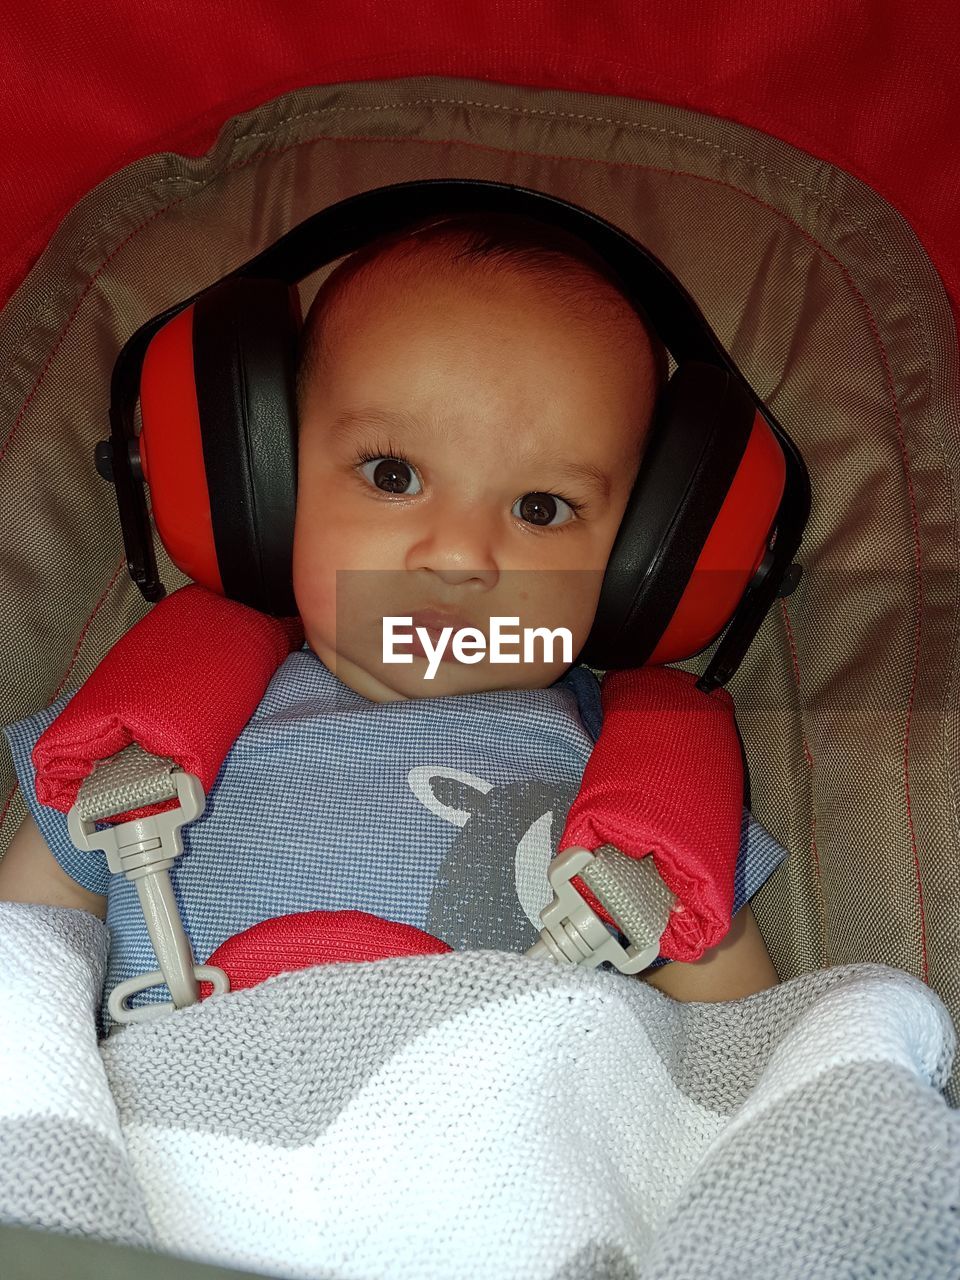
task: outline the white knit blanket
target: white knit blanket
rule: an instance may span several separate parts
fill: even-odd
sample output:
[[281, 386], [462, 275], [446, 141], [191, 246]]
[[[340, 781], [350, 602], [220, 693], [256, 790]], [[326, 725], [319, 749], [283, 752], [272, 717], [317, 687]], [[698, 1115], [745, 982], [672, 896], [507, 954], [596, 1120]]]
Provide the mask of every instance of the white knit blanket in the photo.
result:
[[0, 902], [0, 1221], [98, 1237], [284, 1277], [626, 1280], [633, 1277], [948, 1277], [960, 1268], [960, 1118], [941, 1097], [954, 1047], [953, 1030], [941, 1001], [914, 979], [878, 965], [810, 974], [753, 998], [724, 1005], [682, 1005], [620, 974], [575, 972], [501, 953], [467, 953], [315, 968], [215, 999], [152, 1024], [130, 1026], [99, 1046], [93, 1032], [108, 939], [104, 925], [84, 912]]

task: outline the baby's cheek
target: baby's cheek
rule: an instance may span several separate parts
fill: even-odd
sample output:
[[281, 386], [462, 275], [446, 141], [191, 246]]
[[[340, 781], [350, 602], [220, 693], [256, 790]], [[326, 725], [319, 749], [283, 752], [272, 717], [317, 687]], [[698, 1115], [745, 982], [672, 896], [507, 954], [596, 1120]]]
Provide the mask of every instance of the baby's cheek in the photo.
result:
[[552, 626], [562, 625], [570, 630], [578, 647], [584, 643], [594, 621], [603, 575], [595, 570], [580, 570], [558, 576], [556, 589], [549, 599], [547, 608], [552, 616]]
[[293, 589], [299, 612], [309, 636], [311, 630], [332, 628], [336, 606], [336, 574], [313, 541], [295, 533], [293, 555]]

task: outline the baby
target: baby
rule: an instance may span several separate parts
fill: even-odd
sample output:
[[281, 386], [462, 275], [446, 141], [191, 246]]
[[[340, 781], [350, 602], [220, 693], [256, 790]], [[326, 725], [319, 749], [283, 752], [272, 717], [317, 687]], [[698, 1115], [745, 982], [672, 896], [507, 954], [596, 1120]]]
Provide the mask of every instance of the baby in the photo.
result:
[[[588, 669], [572, 665], [592, 626], [604, 571], [639, 465], [666, 359], [600, 260], [573, 238], [514, 217], [460, 216], [380, 239], [341, 263], [322, 286], [306, 320], [299, 372], [299, 476], [293, 565], [294, 589], [308, 644], [285, 662], [225, 762], [202, 818], [184, 831], [186, 851], [171, 873], [198, 963], [226, 938], [272, 915], [317, 909], [355, 909], [417, 926], [453, 945], [523, 950], [535, 941], [538, 910], [550, 900], [545, 875], [600, 724], [599, 686]], [[64, 700], [7, 731], [30, 814], [0, 865], [0, 898], [78, 907], [107, 919], [112, 935], [107, 987], [155, 965], [131, 885], [70, 844], [63, 816], [36, 803], [29, 754], [39, 734], [64, 704]], [[642, 976], [678, 1000], [727, 1000], [769, 987], [778, 980], [746, 900], [785, 855], [759, 827], [745, 820], [737, 879], [739, 907], [727, 938], [695, 964], [668, 963]], [[567, 630], [571, 645], [513, 645], [513, 660], [497, 661], [484, 645], [495, 617], [511, 619], [513, 633]], [[455, 648], [449, 640], [467, 627], [474, 644]]]

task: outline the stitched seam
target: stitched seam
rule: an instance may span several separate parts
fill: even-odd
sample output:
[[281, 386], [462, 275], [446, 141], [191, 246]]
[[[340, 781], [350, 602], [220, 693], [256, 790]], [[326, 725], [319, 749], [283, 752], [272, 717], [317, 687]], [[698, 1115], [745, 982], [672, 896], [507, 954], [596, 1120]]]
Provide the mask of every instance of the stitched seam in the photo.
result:
[[[123, 206], [114, 204], [92, 225], [84, 228], [83, 238], [79, 240], [78, 247], [73, 253], [74, 259], [80, 259], [89, 249], [99, 232], [115, 217]], [[202, 180], [179, 174], [169, 174], [150, 181], [149, 185], [153, 190], [168, 185], [181, 185], [188, 184], [196, 186], [204, 186]], [[35, 324], [37, 315], [47, 306], [52, 303], [62, 287], [62, 279], [58, 279], [58, 284], [37, 300], [33, 314]], [[55, 229], [54, 235], [59, 234], [58, 229]]]
[[138, 233], [158, 217], [186, 199], [186, 194], [155, 211], [124, 238], [99, 265], [84, 287], [78, 298], [45, 363], [16, 416], [13, 424], [0, 450], [0, 464], [3, 461], [15, 434], [44, 378], [49, 367], [63, 343], [69, 330], [85, 299], [97, 279], [106, 267]]
[[17, 792], [19, 784], [15, 781], [12, 789], [6, 800], [3, 808], [0, 812], [0, 829], [2, 827], [10, 807]]
[[[950, 755], [948, 740], [948, 726], [951, 708], [954, 702], [954, 691], [956, 683], [956, 666], [951, 660], [945, 693], [940, 707], [941, 737], [943, 759], [946, 765], [945, 773], [952, 806], [953, 818], [953, 832], [955, 839], [960, 838], [960, 797], [949, 765]], [[950, 657], [957, 652], [960, 635], [960, 600], [953, 609], [954, 624], [951, 632]], [[949, 471], [945, 471], [953, 516], [953, 546], [958, 546], [957, 521], [957, 513], [954, 488]], [[960, 856], [955, 856], [955, 866], [960, 867]], [[955, 844], [954, 850], [956, 855], [957, 849]]]
[[[800, 669], [792, 626], [785, 601], [781, 598], [779, 605], [789, 649], [797, 697], [797, 706], [803, 753], [809, 767], [810, 788], [812, 792], [815, 763], [803, 726]], [[828, 967], [832, 962], [830, 958], [831, 952], [828, 942], [827, 910], [822, 880], [822, 871], [816, 839], [816, 806], [811, 802], [811, 850], [814, 860], [821, 917], [821, 935], [822, 967]]]
[[[830, 198], [822, 188], [817, 188], [791, 177], [775, 166], [760, 164], [745, 154], [698, 135], [634, 120], [546, 109], [526, 108], [468, 99], [430, 97], [366, 106], [326, 107], [277, 117], [275, 128], [322, 116], [358, 115], [423, 106], [448, 105], [474, 108], [511, 115], [582, 121], [614, 126], [621, 129], [660, 135], [708, 148], [725, 157], [738, 160], [756, 173], [771, 174], [786, 184], [826, 205], [847, 222], [859, 228], [873, 244], [907, 294], [911, 314], [916, 322], [916, 335], [924, 355], [924, 366], [927, 371], [927, 391], [929, 396], [931, 361], [919, 312], [912, 299], [909, 278], [900, 271], [898, 262], [868, 224]], [[177, 175], [163, 177], [150, 184], [153, 188], [172, 182], [189, 183], [203, 189], [222, 174], [206, 181]], [[118, 205], [92, 229], [83, 245], [85, 250], [95, 235], [116, 212]], [[233, 138], [273, 138], [273, 132], [259, 131], [241, 134], [234, 128]], [[281, 154], [285, 151], [318, 140], [311, 138], [260, 154]], [[391, 139], [361, 135], [357, 140], [395, 141]], [[248, 160], [222, 170], [228, 172], [244, 167]], [[639, 167], [626, 162], [598, 162], [619, 166]], [[586, 160], [590, 157], [561, 157], [556, 158]], [[410, 141], [431, 142], [425, 139], [408, 139]], [[482, 147], [486, 150], [502, 150], [497, 148]], [[513, 152], [528, 155], [540, 153]], [[464, 141], [467, 146], [479, 145]], [[44, 302], [53, 298], [52, 292]]]
[[[585, 113], [567, 112], [544, 108], [527, 108], [469, 99], [429, 97], [411, 100], [365, 106], [315, 108], [290, 115], [276, 117], [278, 127], [322, 116], [329, 117], [354, 113], [359, 115], [422, 106], [449, 105], [476, 108], [502, 114], [596, 123], [636, 132], [654, 134], [702, 146], [728, 158], [738, 160], [756, 173], [770, 174], [797, 190], [812, 196], [859, 229], [870, 239], [897, 279], [909, 293], [910, 282], [882, 239], [873, 231], [870, 225], [830, 198], [824, 190], [791, 177], [775, 166], [761, 164], [747, 155], [703, 136], [645, 122]], [[911, 312], [917, 322], [918, 338], [925, 355], [925, 366], [929, 371], [930, 361], [918, 310], [911, 302]], [[239, 133], [234, 130], [234, 138], [272, 138], [275, 133], [268, 131]], [[608, 162], [616, 165], [629, 162]]]
[[[810, 234], [779, 209], [726, 181], [627, 161], [598, 161], [588, 157], [557, 156], [549, 158], [573, 160], [589, 165], [601, 164], [608, 168], [644, 169], [674, 177], [691, 178], [734, 190], [770, 212], [794, 228], [828, 260], [836, 265], [863, 309], [879, 349], [893, 403], [899, 447], [904, 468], [911, 513], [919, 603], [922, 599], [922, 565], [919, 541], [919, 529], [910, 466], [895, 389], [883, 342], [868, 305], [843, 264]], [[612, 118], [534, 109], [510, 108], [466, 100], [436, 98], [366, 107], [318, 109], [289, 118], [286, 123], [316, 115], [356, 113], [430, 104], [472, 106], [518, 114], [560, 116], [650, 130], [709, 146], [722, 154], [739, 159], [757, 172], [771, 173], [798, 189], [814, 196], [846, 216], [824, 193], [791, 179], [769, 166], [759, 165], [743, 156], [708, 140], [640, 122], [619, 122]], [[915, 626], [914, 667], [912, 672], [904, 744], [904, 765], [908, 823], [914, 860], [920, 910], [923, 976], [927, 974], [927, 954], [923, 897], [909, 789], [909, 756], [910, 724], [915, 697], [921, 638], [921, 621], [918, 613]], [[38, 379], [21, 409], [0, 454], [1, 463], [15, 431], [43, 378], [55, 352], [61, 344], [86, 294], [101, 271], [132, 238], [157, 217], [188, 198], [186, 194], [153, 214], [125, 237], [99, 266], [83, 291]], [[284, 154], [301, 146], [320, 141], [395, 141], [391, 139], [360, 136], [330, 138], [320, 135], [258, 153], [213, 175], [206, 184], [195, 180], [202, 189], [227, 173], [238, 171], [267, 156]], [[930, 389], [930, 358], [917, 308], [911, 299], [909, 306], [917, 326], [917, 336], [925, 357], [928, 394]], [[471, 149], [503, 154], [503, 149], [469, 142], [454, 142]], [[401, 141], [432, 145], [450, 145], [450, 140], [408, 139]], [[888, 254], [881, 249], [882, 256], [890, 263], [894, 274], [903, 283], [908, 298], [910, 291]], [[850, 221], [861, 226], [867, 236], [879, 247], [879, 243], [867, 227], [851, 216]], [[516, 151], [510, 154], [544, 158], [541, 154]], [[246, 136], [259, 137], [273, 135], [260, 133]], [[103, 597], [94, 610], [100, 607]], [[286, 121], [278, 120], [278, 126]]]
[[106, 599], [110, 591], [116, 583], [126, 565], [126, 559], [122, 558], [119, 562], [113, 576], [101, 594], [82, 629], [65, 672], [50, 701], [57, 698], [62, 691], [75, 665], [82, 645], [90, 626]]
[[868, 310], [867, 319], [875, 336], [889, 387], [895, 415], [898, 444], [900, 448], [908, 494], [915, 555], [914, 559], [917, 588], [917, 602], [914, 633], [914, 658], [909, 693], [907, 716], [905, 727], [903, 759], [906, 811], [916, 878], [921, 939], [921, 977], [927, 982], [929, 972], [926, 930], [926, 915], [915, 828], [913, 820], [909, 762], [910, 738], [918, 675], [922, 636], [923, 602], [923, 581], [918, 520], [909, 458], [891, 369], [885, 348], [875, 327], [872, 315]]

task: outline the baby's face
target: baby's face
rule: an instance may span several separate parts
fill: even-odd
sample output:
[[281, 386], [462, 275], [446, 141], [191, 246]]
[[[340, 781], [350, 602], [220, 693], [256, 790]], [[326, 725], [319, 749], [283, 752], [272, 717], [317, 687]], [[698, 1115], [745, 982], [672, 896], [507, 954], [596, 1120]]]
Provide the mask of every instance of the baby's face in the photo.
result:
[[[342, 682], [369, 699], [380, 701], [508, 688], [545, 688], [570, 666], [558, 643], [550, 656], [536, 640], [526, 662], [522, 643], [503, 646], [519, 663], [492, 662], [490, 655], [491, 617], [519, 619], [503, 628], [521, 637], [528, 627], [568, 628], [574, 658], [590, 632], [606, 564], [636, 472], [639, 446], [652, 412], [653, 360], [644, 330], [625, 302], [617, 325], [607, 313], [572, 315], [534, 278], [503, 270], [492, 278], [466, 265], [451, 276], [419, 274], [415, 282], [387, 270], [374, 288], [348, 288], [326, 324], [327, 357], [302, 395], [298, 492], [293, 565], [295, 594], [311, 648]], [[450, 645], [430, 680], [427, 649], [436, 649], [441, 625], [478, 628], [488, 642], [482, 662], [457, 662]], [[384, 617], [413, 617], [397, 634], [426, 626], [430, 645], [395, 643], [394, 652], [414, 655], [409, 665], [384, 662]]]

